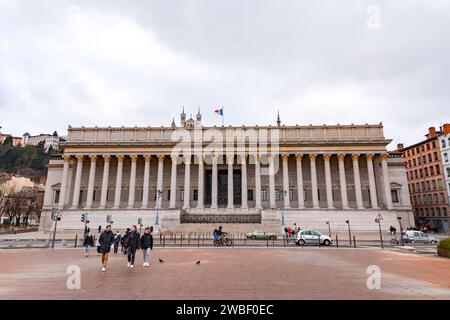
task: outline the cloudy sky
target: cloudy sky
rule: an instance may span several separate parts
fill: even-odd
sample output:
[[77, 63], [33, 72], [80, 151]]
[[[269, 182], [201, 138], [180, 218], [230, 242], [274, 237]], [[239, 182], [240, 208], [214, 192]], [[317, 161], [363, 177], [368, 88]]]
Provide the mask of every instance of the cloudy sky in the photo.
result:
[[274, 124], [278, 108], [284, 124], [359, 124], [384, 122], [386, 137], [409, 144], [421, 139], [429, 126], [438, 126], [450, 120], [450, 0], [366, 1], [240, 0], [88, 1], [0, 0], [0, 121], [1, 131], [19, 136], [28, 131], [32, 134], [57, 131], [65, 136], [67, 126], [149, 126], [170, 125], [173, 116], [178, 120], [183, 104], [187, 114], [195, 114], [199, 105], [206, 125], [220, 125], [222, 120], [212, 112], [219, 106], [225, 107], [225, 123], [235, 125]]

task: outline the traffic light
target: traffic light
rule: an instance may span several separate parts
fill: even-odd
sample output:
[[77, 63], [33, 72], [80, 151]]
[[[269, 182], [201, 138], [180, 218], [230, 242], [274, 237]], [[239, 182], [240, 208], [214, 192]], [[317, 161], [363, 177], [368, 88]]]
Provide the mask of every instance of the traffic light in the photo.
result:
[[112, 222], [112, 215], [108, 214], [107, 216], [107, 220], [106, 220], [108, 224], [111, 224]]
[[142, 225], [142, 218], [138, 218], [138, 225]]
[[86, 220], [85, 221], [86, 218], [84, 213], [82, 213], [81, 216], [81, 222], [85, 222]]

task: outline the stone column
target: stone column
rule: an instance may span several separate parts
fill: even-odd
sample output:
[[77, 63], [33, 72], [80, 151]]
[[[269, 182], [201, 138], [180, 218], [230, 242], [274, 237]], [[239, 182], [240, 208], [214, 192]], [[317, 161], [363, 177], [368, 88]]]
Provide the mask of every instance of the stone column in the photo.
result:
[[176, 208], [177, 190], [177, 176], [178, 156], [173, 155], [171, 158], [172, 162], [171, 173], [170, 196], [170, 201], [169, 208], [173, 209]]
[[372, 208], [377, 209], [378, 209], [378, 204], [376, 187], [375, 180], [373, 164], [373, 154], [366, 154], [367, 165], [368, 171], [369, 184], [370, 192], [370, 197]]
[[391, 193], [389, 175], [387, 162], [388, 156], [387, 154], [382, 154], [381, 156], [381, 160], [382, 168], [385, 193], [386, 205], [388, 210], [393, 209], [392, 197]]
[[234, 155], [227, 155], [228, 173], [228, 184], [227, 189], [228, 207], [227, 205], [228, 210], [234, 210], [234, 196], [233, 192], [234, 186], [233, 171], [234, 159]]
[[[163, 193], [159, 197], [158, 195], [158, 191], [164, 192], [163, 191], [163, 173], [164, 159], [164, 155], [158, 155], [158, 172], [157, 181], [156, 200], [157, 198], [156, 204], [156, 208], [160, 209], [162, 206]], [[175, 199], [176, 197], [176, 192], [175, 194]], [[172, 200], [172, 196], [171, 194], [171, 198]]]
[[321, 207], [319, 205], [318, 194], [317, 176], [316, 169], [316, 162], [315, 162], [317, 155], [315, 154], [309, 154], [311, 169], [311, 188], [312, 192], [313, 208], [315, 208], [316, 209]]
[[60, 192], [60, 196], [58, 204], [58, 209], [62, 210], [64, 207], [65, 202], [66, 198], [66, 193], [67, 187], [68, 177], [70, 162], [70, 156], [64, 156], [63, 174], [61, 184]]
[[72, 208], [74, 209], [78, 208], [79, 201], [80, 195], [81, 182], [83, 165], [84, 156], [78, 156], [76, 157], [77, 161], [77, 165], [76, 174], [74, 185]]
[[349, 209], [348, 203], [347, 190], [346, 180], [345, 167], [344, 158], [345, 160], [345, 154], [340, 154], [338, 155], [339, 165], [340, 186], [341, 196], [341, 200], [343, 208], [344, 209]]
[[289, 154], [284, 154], [282, 155], [283, 169], [283, 194], [284, 204], [284, 208], [290, 208], [290, 202], [289, 185], [289, 181], [288, 164]]
[[354, 179], [357, 208], [360, 209], [364, 209], [362, 195], [361, 184], [359, 168], [359, 154], [352, 154], [353, 166]]
[[255, 208], [258, 209], [262, 209], [261, 196], [261, 176], [260, 161], [260, 157], [259, 155], [255, 155], [255, 203]]
[[198, 196], [197, 209], [203, 209], [204, 207], [204, 165], [203, 156], [199, 154], [198, 159]]
[[191, 157], [190, 155], [184, 157], [185, 168], [184, 195], [184, 209], [189, 209], [190, 207], [190, 177]]
[[244, 153], [240, 155], [241, 163], [241, 189], [242, 193], [241, 200], [242, 200], [241, 205], [241, 209], [245, 209], [244, 210], [248, 209], [248, 191], [247, 170], [247, 165], [246, 160], [247, 162], [247, 157]]
[[304, 187], [303, 182], [302, 163], [302, 159], [303, 155], [302, 154], [298, 154], [294, 157], [296, 157], [297, 179], [298, 199], [298, 208], [303, 210], [304, 206]]
[[144, 209], [148, 207], [149, 195], [149, 185], [150, 169], [151, 155], [145, 154], [147, 155], [144, 155], [145, 162], [144, 167], [143, 188], [142, 203], [141, 207]]
[[96, 155], [92, 155], [91, 157], [90, 155], [90, 162], [91, 160], [90, 168], [88, 184], [87, 199], [86, 205], [86, 209], [92, 209], [95, 179], [96, 171], [96, 165], [97, 157]]
[[104, 162], [103, 175], [102, 179], [102, 183], [101, 196], [99, 209], [104, 209], [106, 208], [106, 204], [108, 191], [109, 177], [110, 161], [110, 157], [109, 155], [105, 155], [103, 156]]
[[327, 204], [328, 209], [332, 209], [334, 208], [333, 204], [332, 183], [331, 175], [330, 162], [331, 154], [324, 154], [323, 157], [324, 157], [325, 173], [326, 188]]
[[212, 192], [211, 197], [212, 195], [211, 209], [217, 209], [218, 207], [218, 159], [216, 154], [212, 155]]
[[116, 209], [120, 208], [121, 196], [122, 191], [122, 187], [123, 167], [124, 157], [125, 156], [121, 155], [116, 156], [116, 157], [118, 161], [117, 170], [116, 180], [115, 193], [114, 205], [113, 208]]
[[269, 205], [271, 209], [276, 209], [275, 179], [275, 155], [271, 154], [269, 157]]
[[138, 156], [136, 155], [132, 155], [130, 156], [131, 160], [131, 168], [130, 179], [128, 203], [128, 208], [131, 209], [134, 207], [135, 199], [136, 176], [136, 172], [137, 160]]

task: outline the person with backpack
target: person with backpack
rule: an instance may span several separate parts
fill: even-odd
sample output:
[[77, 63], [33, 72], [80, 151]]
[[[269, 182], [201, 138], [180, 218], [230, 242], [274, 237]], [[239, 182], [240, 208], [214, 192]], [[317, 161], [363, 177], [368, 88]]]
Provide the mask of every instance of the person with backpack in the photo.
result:
[[144, 230], [144, 234], [141, 236], [140, 241], [140, 248], [142, 249], [143, 255], [143, 266], [145, 267], [149, 267], [149, 258], [150, 252], [153, 248], [153, 237], [151, 233], [151, 228], [147, 226]]
[[136, 226], [132, 226], [130, 231], [124, 244], [125, 244], [127, 255], [128, 264], [126, 265], [130, 268], [134, 267], [135, 256], [136, 252], [140, 247], [140, 234], [136, 231]]
[[127, 240], [129, 232], [130, 232], [130, 228], [127, 228], [125, 233], [123, 237], [122, 235], [120, 242], [121, 246], [121, 250], [124, 255], [127, 255], [126, 249], [126, 245], [125, 244]]
[[94, 245], [94, 240], [92, 234], [89, 232], [88, 232], [83, 240], [83, 245], [85, 248], [85, 253], [86, 257], [89, 257], [91, 247], [95, 246]]

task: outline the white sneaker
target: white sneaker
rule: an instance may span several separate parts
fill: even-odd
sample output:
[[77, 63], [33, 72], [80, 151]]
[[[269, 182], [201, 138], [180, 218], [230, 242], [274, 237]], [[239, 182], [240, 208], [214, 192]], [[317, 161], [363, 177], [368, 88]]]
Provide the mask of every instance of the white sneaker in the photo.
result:
[[145, 261], [143, 264], [144, 268], [146, 265]]
[[131, 265], [131, 263], [129, 261], [127, 264], [127, 267], [130, 267]]
[[133, 268], [135, 266], [131, 265], [130, 264], [130, 268]]
[[102, 270], [102, 272], [106, 272], [106, 268], [103, 267]]

